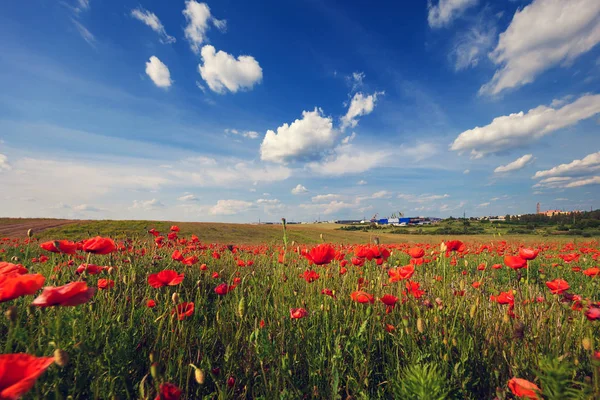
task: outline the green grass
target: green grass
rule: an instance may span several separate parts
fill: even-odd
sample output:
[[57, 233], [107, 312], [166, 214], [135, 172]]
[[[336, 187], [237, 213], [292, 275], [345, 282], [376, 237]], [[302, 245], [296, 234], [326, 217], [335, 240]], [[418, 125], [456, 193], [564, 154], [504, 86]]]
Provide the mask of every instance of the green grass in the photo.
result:
[[[573, 271], [567, 263], [551, 268], [566, 241], [552, 242], [530, 265], [529, 272], [489, 268], [503, 259], [495, 251], [503, 245], [487, 236], [469, 242], [470, 252], [453, 266], [444, 255], [416, 268], [413, 278], [427, 292], [420, 300], [402, 293], [405, 282], [388, 283], [387, 269], [370, 261], [362, 268], [347, 265], [348, 272], [341, 276], [338, 260], [326, 267], [314, 267], [321, 277], [311, 284], [298, 277], [310, 266], [290, 245], [284, 265], [276, 261], [281, 250], [281, 226], [256, 233], [255, 226], [237, 226], [181, 224], [180, 238], [195, 232], [203, 242], [231, 243], [231, 238], [251, 234], [272, 239], [277, 245], [243, 246], [234, 254], [224, 246], [198, 247], [172, 243], [159, 249], [144, 231], [152, 226], [166, 233], [169, 223], [103, 221], [62, 227], [58, 231], [44, 232], [45, 238], [84, 237], [108, 231], [126, 241], [127, 249], [107, 256], [91, 255], [90, 263], [115, 267], [110, 274], [78, 276], [73, 271], [86, 257], [75, 259], [75, 267], [66, 266], [69, 256], [42, 252], [36, 243], [0, 244], [0, 261], [16, 258], [33, 272], [45, 275], [47, 285], [56, 286], [83, 279], [93, 287], [101, 277], [115, 280], [115, 288], [98, 292], [90, 302], [81, 306], [40, 309], [28, 306], [34, 297], [26, 296], [0, 305], [2, 311], [14, 304], [18, 317], [14, 323], [5, 318], [0, 321], [0, 348], [3, 353], [21, 352], [50, 356], [57, 347], [67, 352], [71, 361], [64, 367], [52, 366], [40, 379], [27, 398], [45, 399], [50, 398], [154, 398], [159, 383], [170, 382], [181, 388], [185, 399], [212, 398], [424, 398], [454, 398], [458, 399], [511, 398], [505, 383], [514, 376], [559, 389], [567, 384], [569, 393], [588, 398], [600, 395], [598, 368], [593, 366], [592, 352], [600, 347], [598, 322], [589, 321], [577, 310], [550, 293], [544, 282], [560, 277], [569, 281], [572, 293], [598, 301], [598, 280]], [[388, 293], [405, 300], [387, 314], [383, 303], [357, 304], [349, 296], [358, 287], [360, 278], [366, 280], [364, 290], [378, 298]], [[329, 226], [320, 228], [289, 226], [290, 239], [305, 243], [340, 233]], [[186, 275], [181, 285], [156, 289], [148, 286], [147, 275], [171, 268]], [[489, 295], [514, 289], [516, 318], [507, 315], [508, 306], [490, 302]], [[195, 313], [181, 322], [172, 316], [174, 292], [180, 302], [195, 302]], [[391, 245], [390, 266], [407, 264], [410, 244]], [[175, 248], [199, 258], [198, 264], [188, 267], [170, 259]], [[598, 264], [591, 256], [598, 251], [598, 242], [586, 244], [594, 250], [583, 253], [577, 265], [584, 269]], [[235, 277], [241, 279], [235, 290], [220, 297], [213, 290], [221, 282], [233, 283]], [[309, 316], [298, 320], [290, 319], [290, 308], [305, 307]], [[192, 363], [205, 373], [205, 383], [196, 383]], [[44, 264], [30, 261], [43, 253], [51, 257]], [[236, 259], [255, 261], [253, 266], [238, 267]], [[482, 242], [492, 245], [492, 252], [477, 252]], [[323, 287], [334, 290], [336, 299], [320, 294]], [[513, 253], [521, 242], [511, 239], [507, 253]], [[349, 261], [354, 247], [340, 247]], [[149, 298], [158, 302], [153, 310], [144, 305]], [[523, 304], [523, 300], [543, 297], [545, 301]], [[472, 281], [484, 282], [478, 290], [471, 287]], [[563, 252], [579, 251], [583, 242]], [[482, 262], [488, 266], [483, 272], [476, 269]], [[438, 241], [426, 253], [439, 249]], [[231, 376], [236, 380], [231, 388], [227, 383]], [[213, 250], [222, 256], [217, 260], [212, 257]], [[589, 340], [589, 347], [582, 346], [583, 339]], [[386, 332], [387, 323], [396, 329]], [[464, 296], [455, 295], [465, 289]]]

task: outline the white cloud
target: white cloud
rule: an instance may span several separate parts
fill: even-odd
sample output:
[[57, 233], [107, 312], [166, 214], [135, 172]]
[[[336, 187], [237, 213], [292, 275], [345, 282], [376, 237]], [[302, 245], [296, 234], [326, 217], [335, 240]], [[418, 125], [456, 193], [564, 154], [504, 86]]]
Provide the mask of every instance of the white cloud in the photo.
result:
[[313, 213], [317, 213], [327, 215], [333, 214], [345, 209], [351, 209], [357, 206], [355, 203], [348, 203], [341, 201], [337, 201], [335, 200], [328, 203], [314, 204], [300, 204], [300, 208], [304, 209], [307, 212]]
[[467, 175], [468, 173], [469, 175], [470, 171], [471, 170], [467, 169], [463, 171], [463, 174]]
[[449, 56], [454, 62], [454, 68], [457, 71], [477, 66], [483, 55], [493, 46], [496, 35], [496, 31], [494, 27], [485, 27], [482, 23], [478, 23], [465, 32], [458, 35], [451, 52]]
[[400, 145], [399, 151], [404, 157], [408, 157], [415, 161], [421, 161], [425, 159], [429, 158], [439, 153], [439, 149], [437, 144], [433, 143], [425, 142], [418, 142], [412, 146], [404, 144]]
[[216, 205], [210, 208], [209, 212], [213, 215], [232, 215], [247, 211], [255, 205], [251, 202], [240, 200], [233, 200], [218, 200]]
[[262, 69], [259, 64], [252, 56], [242, 55], [236, 58], [229, 54], [223, 51], [216, 52], [215, 48], [209, 44], [201, 48], [201, 55], [203, 62], [198, 68], [201, 76], [212, 91], [222, 94], [228, 91], [235, 93], [239, 90], [246, 89], [251, 89], [254, 85], [262, 80]]
[[343, 138], [341, 144], [348, 144], [352, 142], [356, 136], [356, 134], [355, 132], [351, 132], [353, 133], [349, 136]]
[[200, 53], [201, 46], [206, 40], [206, 32], [209, 27], [209, 23], [212, 22], [219, 30], [224, 31], [226, 27], [226, 21], [217, 19], [212, 16], [210, 9], [206, 3], [199, 3], [194, 0], [187, 0], [185, 8], [183, 11], [187, 24], [184, 31], [186, 39], [189, 41], [191, 49], [195, 53]]
[[321, 109], [315, 108], [314, 111], [303, 111], [302, 115], [302, 119], [297, 119], [290, 124], [285, 123], [281, 126], [277, 128], [277, 133], [272, 130], [268, 130], [261, 145], [260, 151], [262, 160], [280, 163], [284, 163], [292, 161], [316, 159], [321, 158], [326, 151], [331, 149], [338, 134], [333, 128], [332, 119], [329, 117], [323, 117]]
[[480, 87], [480, 94], [494, 95], [506, 89], [518, 87], [531, 82], [543, 71], [557, 65], [568, 65], [582, 54], [587, 52], [600, 42], [600, 2], [596, 0], [536, 0], [516, 12], [508, 28], [500, 35], [498, 45], [490, 54], [490, 59], [499, 66], [491, 81]]
[[451, 150], [462, 152], [470, 150], [472, 158], [480, 158], [485, 155], [524, 146], [556, 130], [575, 124], [580, 121], [592, 117], [600, 112], [600, 95], [584, 95], [575, 101], [560, 108], [554, 108], [542, 105], [530, 110], [526, 113], [521, 112], [495, 118], [490, 124], [483, 127], [476, 127], [461, 133], [450, 146]]
[[300, 184], [299, 184], [291, 190], [291, 193], [295, 195], [303, 194], [308, 192], [308, 189], [302, 185]]
[[247, 138], [253, 139], [257, 139], [259, 136], [258, 132], [254, 131], [245, 131], [242, 135]]
[[391, 197], [391, 193], [385, 190], [384, 190], [373, 193], [371, 196], [371, 199], [376, 199], [389, 198]]
[[155, 56], [151, 56], [150, 61], [146, 63], [146, 68], [145, 73], [151, 78], [155, 85], [161, 88], [167, 88], [171, 86], [172, 82], [170, 77], [170, 73], [168, 67], [163, 63]]
[[378, 96], [384, 94], [384, 92], [376, 92], [370, 95], [365, 95], [360, 92], [354, 95], [350, 103], [347, 113], [341, 119], [341, 125], [340, 129], [343, 131], [348, 127], [354, 128], [358, 122], [358, 117], [370, 114], [373, 110]]
[[485, 202], [483, 203], [482, 203], [476, 206], [478, 208], [484, 208], [490, 205], [490, 202]]
[[365, 180], [361, 180], [357, 182], [357, 185], [366, 185], [368, 182]]
[[72, 209], [75, 211], [86, 212], [98, 212], [103, 211], [103, 209], [87, 204], [83, 204], [76, 206], [72, 207]]
[[158, 200], [154, 198], [154, 199], [143, 201], [134, 200], [133, 203], [134, 204], [130, 207], [133, 209], [141, 209], [147, 211], [149, 211], [164, 208], [165, 206], [163, 203]]
[[571, 163], [559, 165], [548, 170], [537, 171], [533, 177], [533, 179], [561, 176], [586, 175], [591, 173], [600, 169], [600, 152], [596, 152], [588, 155], [580, 160], [573, 160]]
[[527, 154], [506, 165], [498, 166], [494, 171], [494, 173], [506, 173], [521, 170], [534, 161], [534, 158], [532, 154]]
[[0, 172], [4, 170], [6, 171], [11, 169], [11, 166], [8, 161], [8, 157], [5, 155], [0, 153]]
[[346, 77], [348, 83], [351, 87], [351, 92], [355, 92], [360, 89], [363, 85], [363, 81], [365, 77], [365, 76], [364, 72], [359, 72], [357, 71]]
[[195, 195], [191, 194], [187, 194], [178, 198], [179, 201], [188, 202], [198, 201], [198, 199]]
[[77, 4], [74, 9], [75, 12], [78, 13], [88, 10], [90, 7], [90, 0], [77, 0]]
[[468, 8], [477, 4], [477, 0], [440, 0], [436, 6], [432, 4], [431, 0], [428, 0], [428, 23], [431, 28], [440, 28], [449, 25], [452, 21], [458, 17]]
[[559, 189], [569, 188], [573, 188], [596, 184], [600, 184], [600, 176], [594, 176], [590, 177], [584, 178], [560, 177], [552, 177], [543, 179], [539, 182], [532, 187], [534, 188]]
[[372, 151], [356, 149], [354, 145], [344, 145], [336, 148], [334, 154], [319, 162], [311, 162], [307, 164], [307, 168], [318, 175], [331, 176], [338, 176], [348, 174], [355, 174], [364, 172], [374, 167], [385, 165], [392, 153], [386, 150], [372, 150]]
[[318, 195], [311, 198], [312, 202], [315, 203], [332, 202], [330, 201], [338, 200], [342, 197], [341, 196], [337, 194], [326, 194], [324, 195]]
[[131, 16], [137, 19], [142, 22], [148, 26], [154, 31], [159, 34], [161, 42], [168, 44], [176, 42], [175, 38], [167, 34], [165, 29], [159, 18], [153, 13], [141, 7], [136, 8], [131, 11]]
[[280, 201], [277, 199], [259, 199], [255, 202], [258, 204], [262, 204], [271, 205], [280, 204]]
[[433, 202], [438, 200], [445, 199], [451, 196], [447, 194], [439, 195], [434, 195], [424, 194], [420, 195], [406, 194], [398, 194], [397, 198], [410, 202], [414, 202], [420, 204]]
[[71, 19], [76, 28], [79, 33], [84, 40], [93, 47], [95, 47], [96, 39], [95, 37], [85, 26], [75, 19]]

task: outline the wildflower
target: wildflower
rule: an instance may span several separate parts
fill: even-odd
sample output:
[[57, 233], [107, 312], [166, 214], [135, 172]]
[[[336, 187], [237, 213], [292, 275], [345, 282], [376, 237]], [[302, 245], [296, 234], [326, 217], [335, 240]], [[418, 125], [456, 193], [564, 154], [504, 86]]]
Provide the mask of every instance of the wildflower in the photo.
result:
[[179, 250], [175, 250], [172, 254], [171, 258], [176, 261], [183, 261], [184, 257], [183, 256]]
[[31, 304], [40, 307], [61, 306], [76, 306], [87, 302], [92, 298], [96, 291], [96, 288], [88, 287], [86, 282], [71, 282], [71, 283], [58, 287], [45, 287], [42, 292]]
[[183, 273], [179, 274], [173, 270], [165, 270], [148, 276], [148, 284], [154, 288], [159, 288], [165, 286], [172, 286], [179, 285], [183, 281], [184, 277]]
[[508, 381], [508, 386], [512, 393], [516, 396], [522, 398], [526, 398], [531, 400], [535, 400], [540, 398], [539, 393], [541, 393], [541, 389], [533, 383], [524, 379], [514, 377]]
[[194, 303], [192, 302], [183, 302], [175, 307], [171, 312], [171, 315], [176, 314], [177, 314], [177, 316], [180, 321], [186, 319], [186, 318], [191, 316], [194, 312]]
[[0, 399], [18, 399], [30, 390], [34, 385], [36, 381], [54, 361], [54, 357], [37, 357], [23, 353], [5, 354], [0, 355]]
[[303, 308], [290, 308], [290, 317], [293, 319], [298, 319], [306, 317], [308, 314], [308, 312]]
[[55, 253], [74, 254], [76, 253], [78, 246], [76, 243], [66, 240], [61, 240], [57, 241], [50, 241], [39, 244], [41, 248], [47, 251]]
[[99, 279], [98, 282], [98, 288], [102, 290], [113, 288], [115, 286], [115, 282], [114, 280], [106, 279]]
[[413, 259], [417, 259], [421, 258], [425, 255], [425, 251], [421, 248], [417, 247], [414, 247], [409, 250], [409, 254]]
[[555, 279], [552, 281], [546, 282], [546, 286], [550, 289], [552, 294], [561, 294], [570, 288], [569, 284], [564, 280], [562, 279]]
[[405, 266], [391, 269], [387, 272], [390, 277], [389, 280], [390, 283], [399, 281], [411, 278], [414, 273], [415, 269], [414, 270], [414, 265], [410, 264]]
[[302, 277], [307, 281], [305, 282], [311, 283], [318, 279], [319, 278], [319, 274], [313, 270], [307, 270], [300, 276]]
[[113, 240], [109, 238], [105, 238], [98, 236], [93, 238], [86, 240], [83, 245], [83, 251], [94, 254], [98, 254], [103, 255], [110, 254], [116, 250], [116, 246]]
[[155, 400], [179, 400], [181, 397], [182, 391], [175, 385], [171, 383], [162, 383], [159, 388], [159, 395], [156, 396]]
[[370, 294], [363, 291], [355, 291], [351, 293], [351, 299], [356, 302], [365, 304], [366, 303], [373, 303], [374, 301], [374, 297]]
[[321, 244], [312, 248], [305, 256], [308, 260], [317, 265], [322, 265], [329, 264], [335, 257], [335, 250], [331, 244]]
[[408, 289], [409, 293], [413, 295], [417, 299], [421, 298], [424, 293], [425, 295], [425, 291], [421, 290], [420, 289], [420, 283], [411, 281], [406, 282], [406, 288]]
[[592, 277], [600, 275], [600, 268], [596, 267], [591, 267], [593, 268], [589, 268], [583, 271], [583, 274], [587, 276]]
[[528, 260], [532, 260], [536, 258], [539, 252], [539, 250], [538, 249], [534, 250], [529, 248], [520, 248], [519, 251], [519, 256], [523, 259]]
[[153, 308], [157, 305], [156, 304], [155, 300], [149, 299], [148, 301], [147, 299], [146, 306], [149, 308]]
[[214, 290], [217, 295], [222, 296], [226, 295], [230, 290], [230, 289], [226, 283], [222, 283], [218, 285]]
[[586, 318], [591, 321], [598, 320], [600, 319], [600, 309], [599, 307], [591, 306], [585, 313]]
[[333, 298], [337, 298], [331, 289], [324, 288], [323, 290], [322, 288], [321, 294], [323, 294], [329, 296]]
[[527, 260], [522, 258], [519, 256], [505, 256], [504, 259], [504, 263], [510, 268], [515, 270], [527, 267]]
[[180, 230], [180, 228], [178, 226], [174, 225], [172, 227], [171, 225], [170, 231], [173, 232], [179, 232]]
[[15, 299], [16, 298], [28, 295], [33, 295], [42, 287], [45, 281], [45, 277], [40, 274], [24, 274], [22, 275], [15, 273], [10, 275], [0, 275], [0, 303]]

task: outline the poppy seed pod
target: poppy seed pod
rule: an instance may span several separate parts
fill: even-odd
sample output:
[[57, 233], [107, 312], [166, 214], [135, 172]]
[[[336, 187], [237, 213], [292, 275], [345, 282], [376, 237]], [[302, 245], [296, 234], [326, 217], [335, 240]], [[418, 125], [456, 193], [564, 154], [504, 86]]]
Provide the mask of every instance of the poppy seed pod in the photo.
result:
[[589, 351], [591, 348], [591, 340], [589, 338], [586, 338], [582, 339], [582, 345], [585, 350]]
[[417, 320], [417, 329], [419, 333], [423, 333], [424, 331], [423, 320], [419, 317]]
[[28, 229], [27, 234], [27, 235], [30, 239], [33, 235], [33, 231], [32, 229]]
[[204, 384], [205, 380], [205, 374], [203, 370], [197, 367], [193, 364], [190, 364], [190, 367], [194, 368], [194, 377], [196, 382], [201, 385]]
[[56, 349], [54, 352], [54, 359], [56, 364], [60, 367], [65, 367], [69, 362], [69, 358], [68, 353], [61, 349]]
[[179, 302], [180, 297], [179, 296], [177, 292], [174, 292], [172, 296], [172, 301], [174, 304], [178, 304]]
[[17, 318], [18, 314], [18, 310], [16, 306], [12, 305], [5, 311], [5, 315], [8, 320], [12, 322], [15, 322]]

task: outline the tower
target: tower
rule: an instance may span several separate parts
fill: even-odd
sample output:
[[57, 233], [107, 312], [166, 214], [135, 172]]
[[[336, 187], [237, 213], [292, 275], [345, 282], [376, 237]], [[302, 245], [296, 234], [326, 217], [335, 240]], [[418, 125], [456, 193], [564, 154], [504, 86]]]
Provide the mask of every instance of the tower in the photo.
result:
[[538, 201], [536, 208], [536, 213], [539, 214], [540, 214], [540, 204]]

